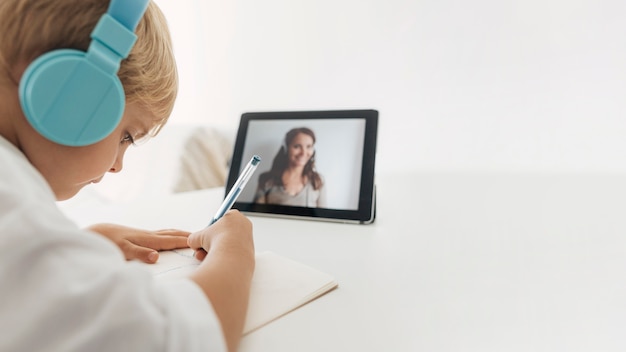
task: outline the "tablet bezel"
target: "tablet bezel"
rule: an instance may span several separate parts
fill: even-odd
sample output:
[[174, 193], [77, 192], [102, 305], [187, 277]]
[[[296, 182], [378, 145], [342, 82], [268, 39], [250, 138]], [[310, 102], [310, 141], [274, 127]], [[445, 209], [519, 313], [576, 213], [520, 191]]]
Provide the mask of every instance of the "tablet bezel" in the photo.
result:
[[[251, 215], [291, 218], [352, 223], [368, 224], [374, 222], [376, 201], [375, 192], [375, 163], [378, 125], [378, 110], [328, 110], [324, 111], [289, 111], [267, 112], [250, 112], [242, 114], [236, 138], [234, 150], [224, 195], [226, 195], [235, 182], [241, 170], [242, 160], [248, 133], [248, 127], [251, 121], [266, 120], [306, 120], [329, 119], [365, 119], [365, 128], [363, 144], [363, 155], [361, 165], [361, 180], [357, 210], [318, 208], [251, 203], [239, 201], [234, 202], [233, 208]], [[262, 163], [271, 163], [273, 155], [262, 156]]]

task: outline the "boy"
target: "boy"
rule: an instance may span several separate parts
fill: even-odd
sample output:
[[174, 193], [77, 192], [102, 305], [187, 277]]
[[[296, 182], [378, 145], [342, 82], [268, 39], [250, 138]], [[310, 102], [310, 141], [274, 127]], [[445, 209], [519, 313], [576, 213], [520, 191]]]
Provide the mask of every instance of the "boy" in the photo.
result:
[[[110, 129], [92, 141], [66, 142], [48, 134], [38, 123], [36, 112], [40, 105], [33, 104], [35, 112], [31, 111], [28, 99], [42, 92], [45, 97], [49, 89], [27, 88], [39, 56], [64, 48], [76, 49], [89, 54], [96, 50], [118, 52], [118, 38], [114, 35], [112, 44], [100, 45], [110, 39], [110, 26], [117, 28], [127, 22], [128, 6], [145, 5], [145, 0], [91, 0], [1, 0], [0, 5], [0, 158], [0, 292], [0, 351], [161, 351], [209, 351], [236, 350], [243, 328], [254, 264], [254, 251], [251, 222], [235, 210], [210, 227], [193, 234], [172, 230], [155, 233], [106, 224], [94, 225], [89, 231], [79, 229], [58, 210], [54, 201], [70, 198], [87, 184], [100, 181], [106, 172], [121, 172], [124, 153], [129, 145], [141, 138], [156, 135], [171, 113], [177, 89], [176, 70], [165, 20], [154, 2], [143, 7], [135, 23], [137, 39], [129, 48], [130, 54], [122, 54], [115, 72], [123, 87], [121, 117]], [[181, 247], [187, 244], [199, 252], [202, 264], [189, 280], [175, 283], [156, 282], [150, 274], [123, 260], [137, 258], [151, 262], [156, 261], [155, 250]], [[57, 95], [45, 109], [65, 111], [83, 105], [84, 99], [71, 96], [69, 102], [58, 103]], [[98, 83], [77, 73], [78, 80], [85, 86], [76, 93], [91, 96]], [[73, 123], [56, 123], [50, 128], [72, 129]], [[111, 62], [93, 56], [88, 58], [108, 66]], [[58, 73], [56, 69], [44, 80], [47, 85]], [[107, 108], [112, 104], [104, 103], [93, 109]], [[102, 21], [104, 30], [97, 30]]]

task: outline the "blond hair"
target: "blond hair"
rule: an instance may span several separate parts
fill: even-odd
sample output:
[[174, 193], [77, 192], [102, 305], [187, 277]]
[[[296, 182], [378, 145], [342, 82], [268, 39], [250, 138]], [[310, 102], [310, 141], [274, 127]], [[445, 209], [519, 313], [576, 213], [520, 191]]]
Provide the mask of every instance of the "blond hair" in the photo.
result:
[[[0, 62], [9, 78], [19, 65], [28, 64], [40, 55], [55, 49], [67, 48], [86, 51], [91, 41], [90, 34], [100, 17], [107, 11], [109, 0], [0, 0], [0, 32], [3, 36], [0, 40]], [[161, 11], [154, 2], [150, 2], [147, 10], [136, 30], [138, 38], [128, 58], [122, 61], [118, 75], [124, 87], [127, 103], [138, 102], [156, 118], [153, 134], [157, 133], [166, 122], [172, 111], [178, 88], [178, 76], [167, 23]]]

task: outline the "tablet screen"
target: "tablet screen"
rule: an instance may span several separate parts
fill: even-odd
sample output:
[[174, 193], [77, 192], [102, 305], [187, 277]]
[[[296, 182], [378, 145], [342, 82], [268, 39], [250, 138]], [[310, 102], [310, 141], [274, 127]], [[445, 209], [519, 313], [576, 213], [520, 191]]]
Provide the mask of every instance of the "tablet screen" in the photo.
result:
[[374, 219], [375, 198], [374, 179], [375, 158], [378, 112], [374, 110], [343, 110], [337, 111], [259, 112], [242, 114], [227, 184], [226, 191], [231, 188], [243, 168], [253, 155], [259, 155], [262, 159], [255, 173], [239, 196], [233, 207], [242, 211], [253, 214], [286, 217], [297, 217], [319, 220], [364, 223], [371, 223]]

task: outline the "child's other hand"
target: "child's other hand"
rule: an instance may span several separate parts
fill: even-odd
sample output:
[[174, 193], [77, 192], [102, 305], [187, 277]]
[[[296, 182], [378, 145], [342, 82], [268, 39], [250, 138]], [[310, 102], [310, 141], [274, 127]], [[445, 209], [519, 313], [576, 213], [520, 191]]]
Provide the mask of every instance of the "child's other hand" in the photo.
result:
[[158, 259], [158, 251], [163, 250], [168, 250], [188, 247], [187, 238], [190, 233], [185, 231], [171, 229], [155, 231], [142, 230], [114, 224], [103, 223], [90, 226], [87, 229], [102, 235], [114, 242], [123, 252], [127, 260], [132, 260], [137, 259], [149, 263], [155, 263]]

